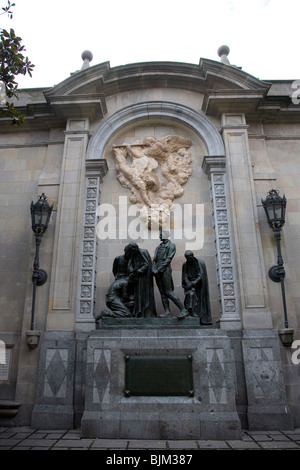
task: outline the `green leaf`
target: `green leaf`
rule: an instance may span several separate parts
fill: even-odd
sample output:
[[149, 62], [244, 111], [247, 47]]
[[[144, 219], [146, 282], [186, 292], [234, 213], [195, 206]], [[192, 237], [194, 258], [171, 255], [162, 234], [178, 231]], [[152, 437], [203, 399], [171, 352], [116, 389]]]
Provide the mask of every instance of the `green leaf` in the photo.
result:
[[[24, 57], [23, 53], [26, 49], [22, 42], [22, 38], [17, 35], [12, 27], [9, 31], [0, 28], [0, 80], [4, 87], [6, 98], [18, 98], [18, 85], [16, 78], [19, 74], [24, 75], [28, 74], [31, 78], [33, 69], [35, 65], [31, 63], [28, 57]], [[17, 111], [13, 103], [6, 102], [6, 106], [0, 106], [0, 115], [8, 117], [12, 119], [12, 124], [20, 125], [25, 120], [25, 116]], [[9, 0], [7, 0], [7, 7], [2, 7], [2, 11], [1, 15], [8, 13], [12, 16], [10, 8], [16, 5]]]

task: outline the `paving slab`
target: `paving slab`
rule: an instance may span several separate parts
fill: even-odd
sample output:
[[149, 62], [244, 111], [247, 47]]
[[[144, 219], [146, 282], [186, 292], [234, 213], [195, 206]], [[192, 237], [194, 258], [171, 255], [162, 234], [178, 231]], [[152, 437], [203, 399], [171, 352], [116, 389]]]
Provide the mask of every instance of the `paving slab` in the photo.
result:
[[228, 440], [230, 441], [226, 441], [230, 448], [231, 447], [233, 449], [259, 449], [260, 447], [257, 443], [253, 441], [233, 440]]
[[[16, 448], [15, 446], [13, 450], [19, 450], [23, 451], [28, 450], [32, 450], [32, 449], [31, 447], [21, 446], [17, 446]], [[37, 449], [41, 449], [40, 447]], [[2, 448], [1, 449], [2, 451]]]
[[129, 440], [128, 449], [167, 449], [167, 445], [166, 441], [154, 440], [136, 440], [132, 439], [134, 440]]
[[108, 450], [113, 449], [126, 450], [128, 445], [128, 440], [124, 440], [114, 439], [115, 440], [109, 439], [95, 439], [95, 440], [92, 444], [91, 448], [94, 449], [104, 449]]
[[94, 441], [93, 439], [78, 439], [80, 440], [72, 439], [60, 439], [62, 440], [58, 440], [53, 446], [53, 441], [49, 441], [52, 442], [52, 447], [55, 449], [61, 447], [65, 447], [69, 448], [74, 447], [81, 448], [90, 447]]
[[47, 439], [42, 439], [28, 438], [19, 442], [17, 445], [18, 446], [38, 447], [43, 448], [41, 447], [46, 447], [48, 448], [53, 446], [58, 441]]
[[167, 443], [166, 441], [144, 440], [146, 441], [133, 439], [128, 442], [128, 446], [127, 449], [139, 449], [144, 450], [153, 449], [167, 449]]
[[174, 441], [172, 440], [167, 442], [167, 445], [169, 449], [183, 449], [181, 450], [190, 449], [198, 449], [199, 447], [197, 441], [190, 441], [184, 440]]
[[1, 439], [0, 442], [0, 450], [3, 450], [3, 447], [13, 447], [17, 445], [21, 442], [23, 442], [22, 439], [17, 439], [10, 438], [6, 439]]
[[261, 442], [260, 446], [261, 445], [265, 450], [271, 450], [278, 449], [285, 450], [292, 449], [296, 449], [300, 450], [300, 445], [295, 442], [291, 441], [273, 441], [269, 442]]
[[273, 441], [290, 441], [290, 438], [289, 437], [282, 434], [272, 434], [271, 436], [270, 434], [270, 439], [268, 440]]
[[253, 440], [261, 442], [266, 441], [268, 441], [267, 442], [271, 440], [269, 435], [267, 433], [249, 432], [249, 435]]
[[230, 449], [226, 442], [222, 441], [218, 441], [212, 440], [210, 441], [202, 440], [197, 442], [200, 450], [202, 449], [213, 450], [225, 450]]

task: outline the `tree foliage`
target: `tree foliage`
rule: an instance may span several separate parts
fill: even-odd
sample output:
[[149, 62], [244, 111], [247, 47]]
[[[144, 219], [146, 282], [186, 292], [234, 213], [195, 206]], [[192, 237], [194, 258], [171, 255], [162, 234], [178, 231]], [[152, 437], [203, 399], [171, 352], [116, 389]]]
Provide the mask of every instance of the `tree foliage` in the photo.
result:
[[[28, 58], [23, 55], [25, 48], [20, 37], [16, 35], [13, 29], [9, 31], [0, 28], [0, 100], [0, 115], [11, 118], [13, 124], [19, 124], [24, 122], [25, 116], [19, 113], [12, 102], [7, 100], [13, 98], [18, 98], [18, 84], [15, 78], [20, 74], [24, 75], [28, 74], [32, 76], [33, 65]], [[7, 0], [7, 7], [2, 7], [2, 11], [1, 15], [7, 14], [11, 20], [13, 15], [11, 8], [15, 6], [15, 2], [11, 4], [10, 0]]]

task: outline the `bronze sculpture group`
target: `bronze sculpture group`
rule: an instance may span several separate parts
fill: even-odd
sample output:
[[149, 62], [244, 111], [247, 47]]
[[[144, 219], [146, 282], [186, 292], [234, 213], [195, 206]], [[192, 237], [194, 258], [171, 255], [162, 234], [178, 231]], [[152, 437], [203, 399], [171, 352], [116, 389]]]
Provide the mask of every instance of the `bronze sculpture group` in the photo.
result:
[[170, 299], [179, 309], [178, 321], [189, 316], [199, 317], [201, 325], [212, 325], [210, 306], [209, 289], [206, 267], [204, 261], [195, 257], [191, 250], [185, 252], [186, 259], [182, 267], [182, 286], [184, 290], [184, 304], [175, 293], [172, 276], [171, 262], [176, 252], [175, 244], [169, 238], [169, 232], [163, 230], [159, 233], [161, 242], [154, 252], [153, 262], [148, 251], [140, 248], [134, 241], [124, 247], [124, 254], [116, 257], [113, 264], [113, 272], [115, 279], [106, 293], [106, 305], [109, 310], [103, 310], [95, 318], [97, 322], [101, 317], [142, 318], [157, 317], [154, 295], [153, 277], [155, 278], [161, 297], [164, 312], [158, 316], [164, 318], [171, 316], [169, 303]]

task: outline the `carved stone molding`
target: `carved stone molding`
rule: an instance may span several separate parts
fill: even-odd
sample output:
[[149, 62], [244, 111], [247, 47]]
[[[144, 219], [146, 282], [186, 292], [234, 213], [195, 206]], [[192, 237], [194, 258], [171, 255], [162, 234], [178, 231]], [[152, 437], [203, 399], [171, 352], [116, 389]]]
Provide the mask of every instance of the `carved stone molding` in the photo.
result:
[[85, 207], [83, 221], [83, 234], [81, 250], [80, 275], [79, 298], [79, 304], [77, 316], [77, 322], [94, 322], [93, 314], [95, 298], [96, 272], [97, 248], [96, 226], [97, 224], [97, 208], [99, 204], [100, 190], [100, 185], [102, 178], [107, 173], [107, 165], [106, 160], [100, 159], [86, 162], [85, 200]]
[[211, 197], [213, 221], [216, 256], [217, 282], [219, 291], [220, 309], [220, 319], [221, 327], [225, 329], [239, 329], [241, 326], [238, 304], [236, 273], [232, 242], [230, 217], [227, 194], [226, 179], [226, 158], [220, 156], [216, 157], [205, 157], [203, 161], [202, 167], [209, 177], [211, 184]]
[[195, 111], [191, 108], [176, 103], [160, 101], [154, 101], [135, 104], [127, 107], [115, 113], [105, 120], [92, 137], [88, 147], [87, 160], [96, 158], [100, 155], [104, 155], [105, 149], [110, 141], [116, 133], [123, 129], [136, 123], [146, 121], [148, 124], [150, 120], [164, 120], [165, 123], [174, 122], [191, 129], [198, 134], [206, 147], [208, 155], [224, 155], [224, 144], [221, 135], [204, 113]]

